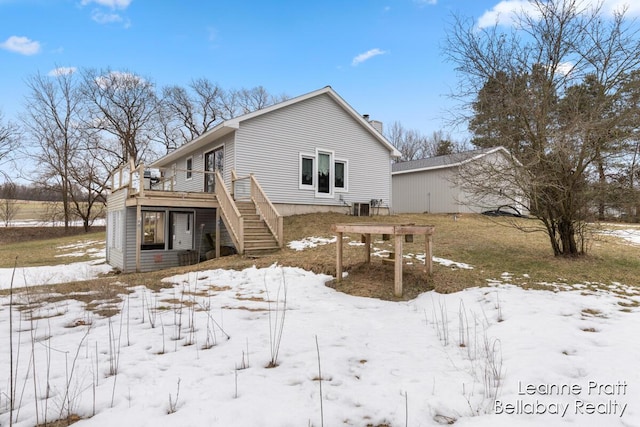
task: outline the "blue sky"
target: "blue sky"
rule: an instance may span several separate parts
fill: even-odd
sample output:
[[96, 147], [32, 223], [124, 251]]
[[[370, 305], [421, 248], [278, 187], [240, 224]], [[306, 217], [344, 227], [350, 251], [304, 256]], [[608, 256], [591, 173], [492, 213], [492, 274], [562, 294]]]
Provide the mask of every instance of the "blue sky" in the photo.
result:
[[[96, 68], [135, 72], [151, 80], [159, 87], [170, 84], [186, 85], [192, 79], [205, 77], [227, 89], [247, 88], [262, 85], [271, 93], [295, 96], [330, 85], [359, 112], [388, 124], [398, 120], [406, 129], [415, 129], [428, 135], [437, 130], [459, 134], [464, 132], [447, 127], [447, 108], [453, 106], [447, 95], [457, 82], [452, 64], [445, 62], [442, 53], [445, 35], [453, 14], [457, 13], [490, 23], [523, 4], [523, 0], [368, 0], [277, 1], [208, 0], [196, 1], [158, 0], [0, 0], [0, 108], [10, 120], [22, 110], [27, 89], [24, 78], [39, 72], [45, 75], [57, 67]], [[631, 6], [634, 16], [640, 15], [640, 4]], [[607, 0], [607, 4], [621, 3], [621, 0]]]

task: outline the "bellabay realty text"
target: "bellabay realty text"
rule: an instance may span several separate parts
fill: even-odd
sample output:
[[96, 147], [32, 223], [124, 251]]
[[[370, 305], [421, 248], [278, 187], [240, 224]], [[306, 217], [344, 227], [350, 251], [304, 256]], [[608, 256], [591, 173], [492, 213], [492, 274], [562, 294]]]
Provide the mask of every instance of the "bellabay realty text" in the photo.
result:
[[[508, 402], [496, 399], [494, 403], [494, 414], [521, 415], [519, 414], [538, 415], [548, 414], [563, 417], [570, 415], [592, 415], [596, 414], [623, 417], [628, 404], [622, 397], [627, 395], [627, 381], [618, 381], [614, 383], [602, 383], [595, 381], [589, 381], [583, 384], [573, 383], [551, 384], [552, 383], [537, 384], [523, 383], [518, 381], [518, 398]], [[563, 396], [555, 399], [554, 396]]]

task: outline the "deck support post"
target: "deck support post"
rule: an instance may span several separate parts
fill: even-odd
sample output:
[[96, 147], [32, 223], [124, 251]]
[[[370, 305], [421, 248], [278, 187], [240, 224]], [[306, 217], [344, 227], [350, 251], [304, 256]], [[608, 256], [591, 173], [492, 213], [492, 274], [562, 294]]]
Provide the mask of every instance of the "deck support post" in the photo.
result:
[[394, 295], [397, 297], [401, 297], [403, 292], [403, 279], [402, 275], [403, 263], [403, 240], [402, 236], [396, 234], [394, 237], [395, 245], [395, 250], [394, 291]]
[[221, 242], [220, 235], [220, 223], [221, 219], [220, 212], [220, 208], [216, 208], [216, 218], [215, 227], [216, 233], [215, 242], [215, 250], [216, 258], [220, 258], [221, 254], [220, 243]]
[[343, 252], [343, 243], [342, 245], [343, 237], [343, 232], [337, 232], [336, 251], [336, 267], [337, 265], [336, 279], [339, 283], [342, 280], [343, 272], [342, 256]]
[[141, 209], [141, 205], [137, 203], [136, 210], [136, 249], [135, 254], [136, 272], [140, 272], [141, 268], [141, 249], [143, 229]]

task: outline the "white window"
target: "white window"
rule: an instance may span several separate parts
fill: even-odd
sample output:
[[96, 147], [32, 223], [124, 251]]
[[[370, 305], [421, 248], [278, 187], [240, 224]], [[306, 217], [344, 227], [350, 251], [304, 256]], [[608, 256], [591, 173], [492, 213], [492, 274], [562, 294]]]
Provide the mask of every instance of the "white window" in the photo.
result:
[[334, 160], [334, 185], [335, 191], [340, 192], [344, 192], [348, 191], [348, 162], [345, 160]]
[[348, 161], [341, 159], [334, 159], [334, 151], [324, 150], [316, 150], [316, 153], [312, 154], [300, 153], [299, 164], [299, 188], [304, 189], [315, 190], [316, 197], [333, 197], [334, 192], [348, 192]]
[[186, 159], [186, 180], [190, 180], [192, 179], [193, 161], [193, 157], [190, 157]]
[[316, 195], [322, 197], [331, 196], [333, 192], [332, 180], [333, 180], [332, 153], [328, 152], [318, 151], [316, 156], [317, 161], [316, 174], [317, 178]]
[[142, 211], [142, 227], [141, 231], [142, 235], [142, 243], [141, 250], [164, 249], [165, 247], [165, 211]]
[[303, 154], [301, 152], [299, 162], [299, 189], [315, 189], [314, 185], [315, 181], [314, 177], [315, 173], [314, 171], [315, 167], [315, 155]]

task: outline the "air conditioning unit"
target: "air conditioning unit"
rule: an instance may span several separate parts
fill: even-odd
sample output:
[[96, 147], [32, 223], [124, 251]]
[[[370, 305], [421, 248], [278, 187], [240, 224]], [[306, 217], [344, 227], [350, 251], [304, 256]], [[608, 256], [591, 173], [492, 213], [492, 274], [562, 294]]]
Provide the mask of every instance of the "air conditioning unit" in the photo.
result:
[[354, 203], [353, 206], [353, 215], [356, 216], [370, 216], [370, 203]]

